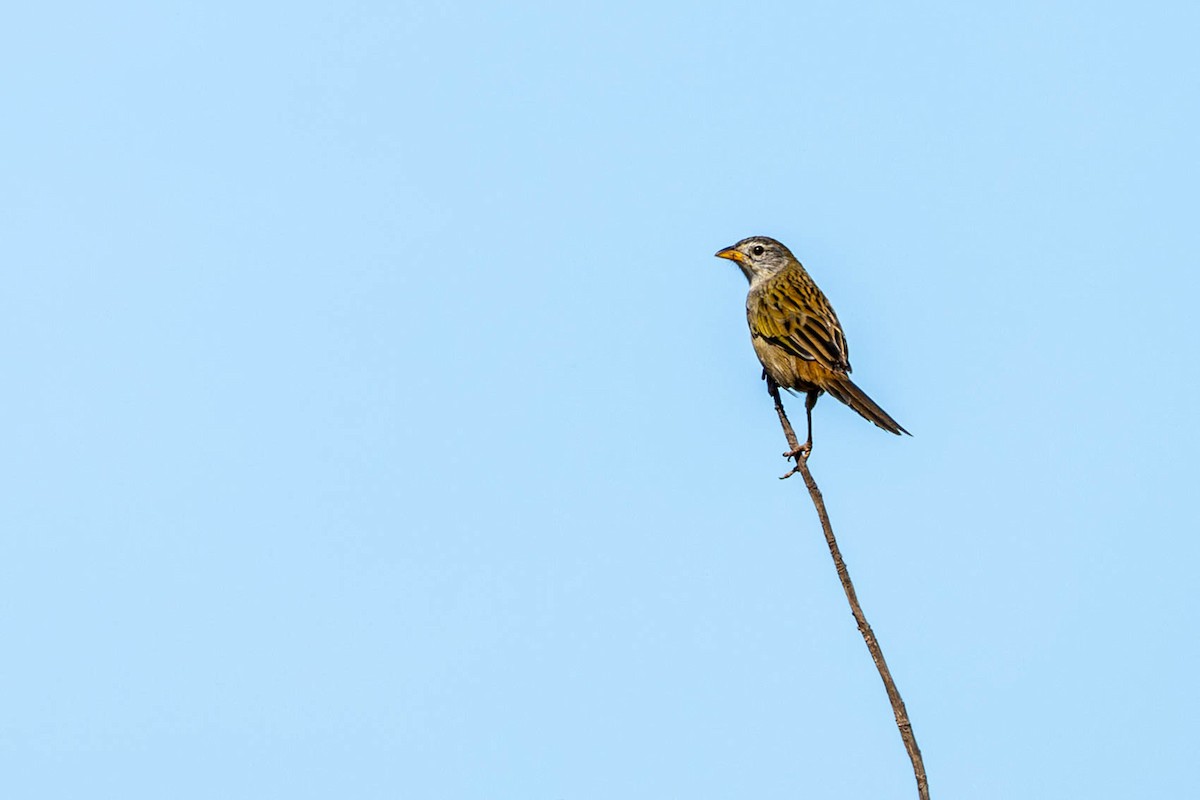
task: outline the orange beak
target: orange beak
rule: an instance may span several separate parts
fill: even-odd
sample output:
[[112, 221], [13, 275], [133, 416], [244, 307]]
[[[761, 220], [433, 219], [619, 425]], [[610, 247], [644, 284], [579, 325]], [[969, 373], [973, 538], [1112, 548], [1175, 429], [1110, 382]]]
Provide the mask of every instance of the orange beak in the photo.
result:
[[731, 247], [718, 251], [715, 255], [715, 257], [727, 259], [740, 263], [745, 263], [745, 256], [739, 251]]

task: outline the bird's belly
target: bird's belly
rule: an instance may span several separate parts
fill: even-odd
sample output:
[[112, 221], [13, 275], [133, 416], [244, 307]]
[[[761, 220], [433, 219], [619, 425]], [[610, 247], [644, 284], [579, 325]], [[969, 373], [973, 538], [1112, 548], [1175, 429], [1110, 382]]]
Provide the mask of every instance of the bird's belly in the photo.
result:
[[757, 356], [771, 378], [781, 387], [805, 392], [822, 389], [829, 371], [815, 362], [805, 360], [792, 355], [759, 337], [752, 337], [752, 342]]

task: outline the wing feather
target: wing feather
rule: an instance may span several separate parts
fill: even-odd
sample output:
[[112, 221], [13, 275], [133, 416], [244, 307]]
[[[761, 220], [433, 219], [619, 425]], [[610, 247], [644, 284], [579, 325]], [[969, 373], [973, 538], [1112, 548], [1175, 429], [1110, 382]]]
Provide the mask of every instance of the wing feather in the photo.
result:
[[828, 300], [798, 263], [795, 268], [788, 268], [766, 281], [748, 307], [748, 318], [753, 335], [769, 340], [792, 355], [808, 361], [814, 361], [831, 370], [847, 373], [851, 371], [848, 356], [848, 349], [841, 326]]

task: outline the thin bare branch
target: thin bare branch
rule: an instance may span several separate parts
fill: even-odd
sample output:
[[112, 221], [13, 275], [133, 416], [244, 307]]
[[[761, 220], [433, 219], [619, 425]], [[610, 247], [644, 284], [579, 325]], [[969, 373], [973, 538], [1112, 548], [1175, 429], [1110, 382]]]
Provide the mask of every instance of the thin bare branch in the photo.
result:
[[796, 460], [796, 466], [780, 479], [785, 479], [798, 472], [802, 475], [821, 523], [829, 550], [855, 620], [883, 682], [906, 750], [911, 760], [920, 800], [929, 800], [928, 782], [920, 750], [917, 744], [905, 706], [887, 665], [880, 646], [862, 610], [832, 529], [822, 495], [807, 465], [811, 449], [802, 449], [784, 410], [778, 386], [768, 377], [768, 387], [791, 451]]

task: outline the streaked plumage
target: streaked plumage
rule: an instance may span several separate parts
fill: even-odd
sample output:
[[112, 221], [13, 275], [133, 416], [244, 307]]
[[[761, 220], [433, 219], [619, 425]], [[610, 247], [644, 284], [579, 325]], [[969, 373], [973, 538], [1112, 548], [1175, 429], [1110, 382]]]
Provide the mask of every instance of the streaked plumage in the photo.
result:
[[806, 407], [809, 412], [809, 447], [811, 443], [811, 409], [821, 392], [827, 392], [882, 429], [896, 434], [909, 433], [848, 378], [851, 369], [845, 336], [832, 306], [801, 264], [784, 245], [767, 237], [749, 237], [715, 255], [736, 262], [751, 284], [745, 306], [754, 349], [769, 376], [778, 386], [807, 394]]

